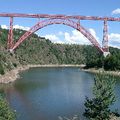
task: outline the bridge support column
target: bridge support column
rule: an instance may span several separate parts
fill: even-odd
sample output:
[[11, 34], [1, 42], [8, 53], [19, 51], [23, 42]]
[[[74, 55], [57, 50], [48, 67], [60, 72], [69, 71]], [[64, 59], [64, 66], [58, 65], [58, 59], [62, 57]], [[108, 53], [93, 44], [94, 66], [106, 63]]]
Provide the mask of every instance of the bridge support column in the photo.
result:
[[10, 17], [10, 24], [9, 28], [8, 39], [7, 48], [8, 50], [12, 48], [13, 46], [13, 17]]
[[109, 53], [111, 52], [103, 52], [103, 56], [106, 57], [111, 54]]
[[102, 48], [104, 52], [103, 54], [104, 56], [105, 57], [110, 54], [108, 44], [108, 29], [107, 20], [104, 20], [104, 26], [103, 31], [103, 35]]

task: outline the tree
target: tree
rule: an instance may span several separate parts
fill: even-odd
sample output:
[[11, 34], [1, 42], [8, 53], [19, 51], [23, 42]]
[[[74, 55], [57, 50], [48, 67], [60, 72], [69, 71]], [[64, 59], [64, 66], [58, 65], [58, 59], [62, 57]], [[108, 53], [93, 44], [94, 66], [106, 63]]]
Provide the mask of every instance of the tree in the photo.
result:
[[0, 73], [2, 76], [5, 72], [4, 71], [4, 69], [2, 65], [0, 60]]
[[5, 98], [3, 97], [5, 96], [0, 94], [0, 120], [15, 120], [16, 119], [16, 115], [14, 111], [10, 108]]
[[102, 72], [98, 74], [97, 73], [94, 80], [94, 84], [93, 91], [94, 98], [90, 99], [87, 96], [86, 99], [85, 104], [84, 104], [86, 108], [84, 114], [84, 116], [92, 120], [109, 120], [110, 114], [111, 112], [109, 107], [115, 102], [115, 96], [114, 91], [115, 81], [114, 76], [112, 76], [103, 72]]
[[109, 55], [111, 56], [107, 56], [104, 60], [104, 69], [107, 70], [120, 70], [120, 55]]

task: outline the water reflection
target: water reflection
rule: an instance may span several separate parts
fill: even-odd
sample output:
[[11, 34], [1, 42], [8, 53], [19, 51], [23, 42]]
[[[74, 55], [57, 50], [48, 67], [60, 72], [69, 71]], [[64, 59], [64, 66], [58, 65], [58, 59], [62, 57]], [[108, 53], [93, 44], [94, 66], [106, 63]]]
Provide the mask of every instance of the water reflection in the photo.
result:
[[[29, 70], [22, 73], [21, 74], [21, 78], [13, 83], [13, 84], [2, 86], [0, 86], [5, 92], [7, 99], [12, 107], [17, 111], [17, 120], [57, 120], [59, 115], [60, 116], [67, 116], [69, 117], [74, 115], [75, 114], [80, 114], [82, 120], [86, 119], [84, 118], [83, 118], [82, 114], [84, 110], [84, 104], [85, 96], [87, 96], [92, 97], [93, 77], [93, 75], [82, 71], [78, 68], [34, 68]], [[116, 87], [119, 88], [120, 84], [120, 82], [119, 81]], [[115, 94], [119, 94], [117, 90]], [[116, 104], [119, 104], [120, 106], [119, 102]]]

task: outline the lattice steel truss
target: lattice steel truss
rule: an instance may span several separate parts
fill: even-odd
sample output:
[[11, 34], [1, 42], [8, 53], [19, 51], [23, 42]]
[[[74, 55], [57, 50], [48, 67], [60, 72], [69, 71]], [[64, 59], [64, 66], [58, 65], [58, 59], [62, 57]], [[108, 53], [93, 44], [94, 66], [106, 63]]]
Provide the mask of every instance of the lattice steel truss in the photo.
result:
[[[108, 27], [107, 22], [110, 21], [116, 21], [120, 22], [120, 18], [108, 17], [91, 16], [83, 16], [75, 15], [77, 16], [57, 15], [40, 14], [22, 14], [14, 13], [8, 14], [10, 13], [0, 13], [0, 17], [10, 17], [10, 24], [8, 38], [7, 48], [11, 51], [13, 51], [24, 41], [32, 34], [38, 30], [46, 26], [54, 24], [63, 24], [71, 27], [77, 30], [83, 34], [98, 50], [106, 55], [109, 53], [108, 38]], [[13, 19], [14, 17], [37, 18], [42, 18], [44, 19], [40, 21], [32, 27], [31, 27], [29, 31], [25, 32], [17, 41], [18, 42], [14, 43], [13, 38]], [[99, 20], [103, 21], [104, 25], [103, 32], [103, 37], [102, 46], [101, 46], [92, 34], [80, 24], [80, 20]]]

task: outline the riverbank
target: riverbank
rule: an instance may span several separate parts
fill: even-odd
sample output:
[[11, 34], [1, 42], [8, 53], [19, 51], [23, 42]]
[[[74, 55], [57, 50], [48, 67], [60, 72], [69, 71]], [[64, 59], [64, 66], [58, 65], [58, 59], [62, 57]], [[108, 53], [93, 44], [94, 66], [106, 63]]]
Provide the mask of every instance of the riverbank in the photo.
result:
[[58, 65], [54, 64], [56, 65], [49, 64], [51, 65], [32, 65], [20, 66], [12, 70], [5, 73], [5, 74], [0, 76], [0, 82], [1, 84], [5, 84], [13, 82], [18, 78], [20, 77], [19, 74], [20, 72], [31, 68], [40, 67], [78, 67], [82, 68], [85, 66], [83, 65], [68, 65], [70, 64], [66, 65], [67, 64], [60, 65], [56, 64]]
[[[103, 69], [98, 69], [93, 68], [89, 69], [82, 69], [83, 71], [91, 73], [95, 73], [93, 74], [98, 73], [104, 71]], [[120, 78], [120, 71], [105, 71], [106, 74], [114, 75], [115, 76], [119, 76]]]
[[[83, 71], [93, 73], [98, 73], [104, 70], [102, 69], [93, 69], [95, 68], [91, 69], [83, 69], [85, 65], [74, 65], [66, 64], [68, 65], [64, 64], [61, 65], [57, 64], [52, 64], [54, 65], [50, 64], [48, 65], [30, 65], [20, 66], [10, 71], [9, 71], [3, 75], [0, 76], [0, 83], [6, 83], [4, 84], [14, 82], [16, 79], [20, 77], [19, 74], [20, 72], [31, 68], [42, 67], [80, 67]], [[120, 76], [120, 71], [106, 71], [107, 74], [115, 75], [116, 76]]]
[[12, 70], [7, 72], [3, 75], [0, 76], [0, 82], [1, 84], [6, 83], [4, 84], [9, 83], [10, 83], [14, 81], [18, 78], [20, 77], [19, 74], [20, 72], [26, 70], [30, 68], [27, 66], [20, 66]]

